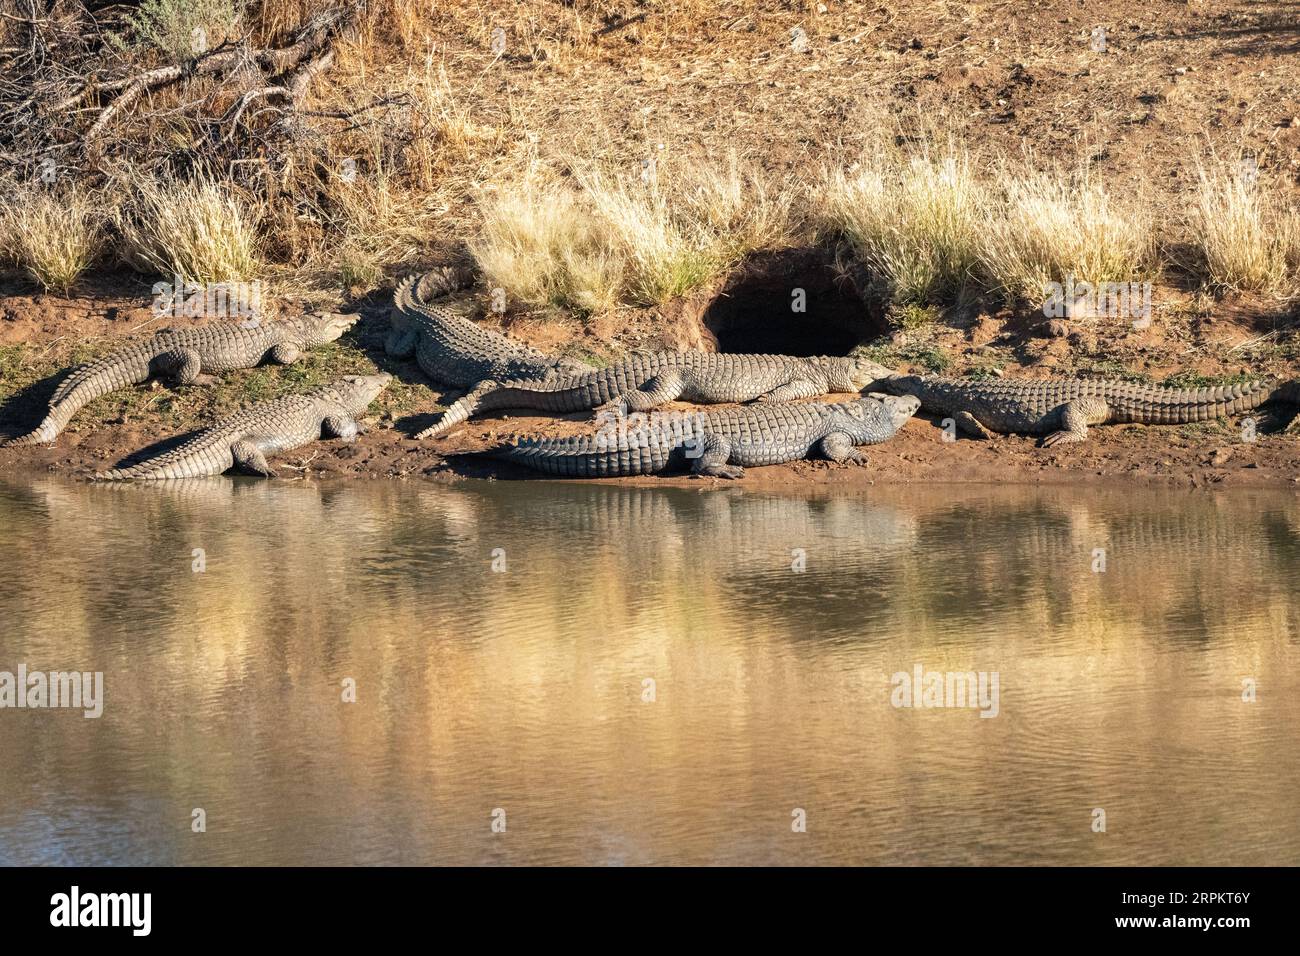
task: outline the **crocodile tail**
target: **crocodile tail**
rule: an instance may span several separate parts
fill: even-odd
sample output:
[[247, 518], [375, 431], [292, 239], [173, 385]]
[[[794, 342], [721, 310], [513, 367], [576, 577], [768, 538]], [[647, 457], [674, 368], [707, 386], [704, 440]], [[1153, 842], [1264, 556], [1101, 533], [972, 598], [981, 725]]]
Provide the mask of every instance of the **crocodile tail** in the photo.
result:
[[48, 444], [54, 442], [62, 427], [51, 415], [47, 415], [37, 428], [25, 434], [11, 438], [0, 443], [0, 447], [9, 447], [40, 444]]
[[438, 422], [416, 435], [417, 439], [439, 435], [476, 414], [511, 408], [541, 410], [553, 413], [564, 413], [584, 410], [593, 407], [589, 388], [586, 384], [554, 383], [538, 380], [532, 381], [507, 382], [499, 385], [494, 382], [482, 383], [448, 408]]
[[420, 278], [419, 274], [411, 274], [399, 282], [394, 292], [394, 309], [401, 311], [409, 310], [414, 300], [414, 289]]
[[465, 421], [481, 408], [480, 402], [484, 395], [491, 393], [498, 386], [494, 381], [488, 380], [479, 384], [467, 394], [449, 406], [438, 421], [415, 435], [415, 439], [427, 439], [444, 433], [451, 428]]
[[44, 444], [53, 442], [78, 411], [93, 400], [122, 387], [143, 382], [149, 377], [152, 350], [141, 348], [127, 348], [76, 368], [58, 387], [51, 398], [48, 414], [36, 428], [26, 434], [10, 439], [5, 445], [21, 445]]
[[232, 466], [229, 450], [231, 440], [229, 434], [218, 424], [199, 431], [167, 450], [133, 464], [93, 475], [94, 479], [108, 481], [138, 479], [179, 479], [204, 477], [221, 474]]
[[553, 439], [525, 439], [503, 449], [496, 455], [540, 472], [562, 478], [601, 478], [634, 476], [658, 472], [669, 463], [673, 448], [677, 443], [673, 436], [657, 430], [637, 436], [621, 435], [615, 437], [598, 435]]
[[416, 273], [409, 275], [399, 282], [394, 292], [394, 307], [401, 311], [407, 311], [470, 286], [474, 283], [474, 274], [469, 268], [454, 266], [444, 266], [422, 273]]
[[441, 266], [428, 271], [418, 278], [411, 292], [419, 301], [426, 302], [449, 295], [455, 292], [472, 286], [475, 280], [473, 269], [462, 266]]

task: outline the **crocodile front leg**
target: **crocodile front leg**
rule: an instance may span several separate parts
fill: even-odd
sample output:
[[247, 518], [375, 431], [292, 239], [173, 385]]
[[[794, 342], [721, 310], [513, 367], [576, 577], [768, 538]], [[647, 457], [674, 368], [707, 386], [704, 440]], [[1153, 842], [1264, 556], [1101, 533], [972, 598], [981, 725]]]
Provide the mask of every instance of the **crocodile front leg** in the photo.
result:
[[243, 471], [265, 477], [275, 477], [275, 471], [270, 466], [261, 449], [255, 441], [248, 439], [243, 439], [232, 443], [231, 450], [234, 466]]
[[414, 328], [409, 328], [402, 330], [394, 329], [390, 331], [385, 341], [385, 350], [388, 355], [397, 358], [409, 358], [415, 351], [419, 335], [418, 330]]
[[1062, 444], [1086, 441], [1088, 434], [1088, 425], [1101, 424], [1107, 421], [1110, 415], [1110, 408], [1103, 399], [1091, 397], [1072, 400], [1051, 411], [1043, 421], [1050, 424], [1054, 417], [1060, 428], [1046, 435], [1041, 444], [1045, 447], [1054, 447]]
[[868, 464], [868, 456], [855, 446], [851, 437], [845, 432], [832, 432], [824, 437], [819, 444], [819, 450], [827, 459], [839, 463]]
[[698, 453], [692, 464], [692, 477], [709, 476], [733, 479], [743, 477], [744, 467], [728, 464], [731, 452], [731, 440], [725, 436], [709, 432], [705, 432], [698, 437], [692, 451]]
[[994, 436], [993, 432], [986, 428], [971, 412], [963, 410], [956, 413], [953, 417], [957, 429], [974, 438], [985, 440], [991, 440]]

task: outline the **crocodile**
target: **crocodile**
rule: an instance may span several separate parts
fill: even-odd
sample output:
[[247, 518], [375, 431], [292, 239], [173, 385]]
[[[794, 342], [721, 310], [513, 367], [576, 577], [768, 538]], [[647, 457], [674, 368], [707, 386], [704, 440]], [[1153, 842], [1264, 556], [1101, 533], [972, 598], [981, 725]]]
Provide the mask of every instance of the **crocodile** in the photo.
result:
[[395, 289], [390, 331], [385, 343], [385, 352], [396, 358], [415, 357], [421, 369], [436, 382], [449, 386], [473, 389], [486, 380], [506, 378], [547, 378], [560, 373], [574, 374], [590, 367], [569, 358], [551, 356], [475, 323], [468, 317], [474, 309], [468, 297], [453, 295], [470, 284], [473, 276], [466, 270], [448, 267], [404, 279]]
[[746, 402], [781, 402], [839, 392], [859, 392], [873, 381], [894, 373], [863, 357], [800, 357], [780, 355], [669, 351], [637, 354], [604, 369], [542, 381], [487, 382], [450, 406], [438, 422], [415, 435], [420, 439], [440, 434], [477, 413], [503, 408], [535, 408], [558, 414], [621, 404], [633, 411], [645, 411], [676, 399], [703, 404]]
[[593, 435], [566, 438], [526, 439], [474, 454], [506, 459], [555, 477], [574, 478], [620, 477], [653, 474], [681, 467], [689, 462], [692, 475], [733, 479], [743, 476], [745, 467], [775, 464], [803, 458], [816, 450], [832, 461], [865, 464], [866, 456], [855, 446], [885, 442], [918, 410], [920, 402], [912, 396], [872, 396], [841, 403], [793, 403], [731, 407], [687, 414], [654, 415], [645, 427], [625, 427], [639, 415], [620, 420], [624, 427], [603, 427]]
[[167, 376], [180, 385], [211, 381], [209, 374], [254, 367], [266, 360], [284, 365], [296, 361], [308, 348], [334, 341], [357, 322], [358, 314], [316, 313], [301, 317], [251, 326], [244, 324], [215, 324], [202, 327], [163, 330], [146, 339], [129, 343], [95, 360], [75, 368], [59, 385], [51, 398], [47, 415], [34, 430], [3, 443], [9, 445], [52, 443], [77, 412], [91, 401], [126, 385], [142, 383], [155, 376]]
[[233, 467], [268, 478], [275, 475], [266, 457], [326, 437], [336, 437], [351, 443], [363, 430], [356, 420], [392, 379], [386, 372], [367, 376], [347, 376], [317, 389], [255, 404], [199, 432], [172, 449], [133, 465], [97, 474], [95, 480], [195, 478], [222, 474]]
[[1300, 383], [1257, 380], [1240, 384], [1184, 389], [1126, 381], [1070, 379], [1020, 380], [975, 380], [917, 375], [893, 375], [877, 380], [871, 387], [891, 394], [915, 396], [925, 412], [952, 417], [957, 428], [975, 438], [990, 438], [992, 432], [1042, 435], [1041, 444], [1048, 447], [1087, 440], [1088, 426], [1109, 423], [1178, 424], [1204, 421], [1246, 412], [1272, 400], [1300, 403]]

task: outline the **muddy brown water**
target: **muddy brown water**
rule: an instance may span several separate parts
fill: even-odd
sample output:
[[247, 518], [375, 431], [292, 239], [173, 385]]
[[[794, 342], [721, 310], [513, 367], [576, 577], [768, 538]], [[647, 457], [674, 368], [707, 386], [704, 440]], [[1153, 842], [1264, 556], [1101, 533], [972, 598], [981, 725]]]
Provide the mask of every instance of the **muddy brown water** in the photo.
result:
[[[1300, 497], [1285, 492], [1165, 493], [1098, 488], [898, 487], [797, 496], [728, 489], [636, 488], [539, 483], [262, 482], [224, 479], [167, 485], [101, 486], [56, 479], [0, 481], [0, 670], [103, 672], [102, 717], [67, 709], [0, 708], [0, 863], [161, 864], [493, 863], [1300, 864]], [[925, 690], [932, 674], [985, 674], [985, 699], [974, 707], [894, 706], [919, 665]]]

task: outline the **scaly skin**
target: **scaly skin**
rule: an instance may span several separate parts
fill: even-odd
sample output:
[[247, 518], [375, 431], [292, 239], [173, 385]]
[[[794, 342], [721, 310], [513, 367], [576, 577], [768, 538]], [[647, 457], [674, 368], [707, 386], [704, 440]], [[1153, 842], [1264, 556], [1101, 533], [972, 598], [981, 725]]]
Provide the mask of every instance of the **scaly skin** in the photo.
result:
[[478, 325], [467, 316], [473, 311], [469, 298], [452, 294], [470, 284], [471, 277], [465, 270], [445, 268], [403, 280], [395, 290], [390, 332], [384, 347], [393, 357], [404, 358], [414, 354], [422, 370], [434, 381], [449, 386], [473, 388], [487, 379], [516, 378], [547, 378], [561, 371], [575, 372], [585, 368], [579, 363], [551, 356]]
[[203, 381], [209, 374], [253, 367], [265, 361], [288, 364], [297, 360], [305, 350], [337, 339], [359, 319], [359, 315], [323, 313], [248, 327], [237, 324], [222, 324], [160, 331], [149, 339], [133, 342], [73, 370], [54, 392], [46, 418], [33, 431], [8, 441], [6, 445], [52, 443], [76, 413], [88, 403], [119, 388], [144, 382], [154, 376], [167, 377], [182, 385]]
[[504, 408], [533, 408], [555, 413], [573, 412], [623, 402], [633, 411], [644, 411], [675, 400], [712, 404], [752, 401], [779, 402], [837, 392], [858, 392], [871, 382], [893, 373], [889, 370], [864, 358], [830, 357], [799, 357], [778, 355], [687, 352], [639, 353], [607, 368], [577, 376], [557, 377], [544, 381], [486, 382], [452, 405], [435, 425], [415, 435], [420, 439], [440, 434], [477, 413]]
[[740, 478], [746, 467], [768, 465], [804, 458], [815, 450], [835, 462], [866, 463], [866, 457], [854, 446], [887, 441], [918, 410], [920, 402], [912, 397], [878, 396], [838, 404], [796, 403], [727, 408], [670, 417], [668, 421], [639, 428], [627, 420], [627, 428], [604, 428], [595, 435], [563, 439], [527, 440], [482, 453], [514, 462], [558, 478], [621, 477], [656, 473], [689, 464], [693, 475]]
[[356, 420], [387, 385], [392, 376], [383, 373], [369, 376], [347, 376], [322, 388], [253, 405], [198, 433], [175, 448], [138, 464], [95, 475], [96, 480], [197, 478], [222, 474], [233, 467], [268, 478], [275, 475], [266, 457], [327, 437], [336, 437], [351, 443], [363, 430]]
[[897, 395], [917, 396], [925, 412], [953, 417], [958, 428], [973, 437], [988, 438], [991, 432], [1043, 434], [1042, 444], [1047, 447], [1086, 440], [1089, 425], [1112, 423], [1177, 424], [1205, 421], [1249, 411], [1271, 400], [1300, 402], [1300, 388], [1297, 384], [1257, 381], [1244, 384], [1186, 389], [1120, 381], [1067, 379], [978, 381], [913, 375], [895, 375], [876, 381], [872, 387]]

